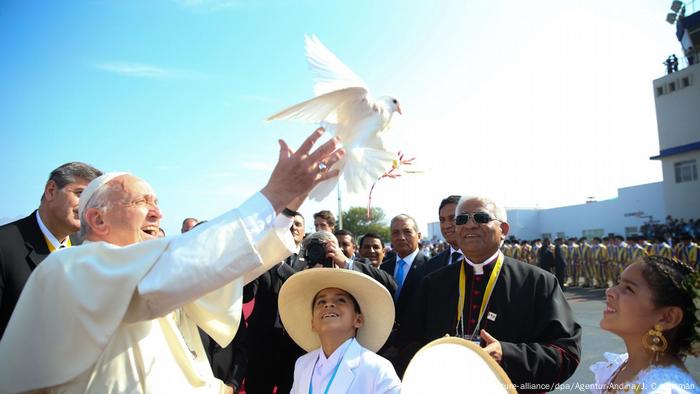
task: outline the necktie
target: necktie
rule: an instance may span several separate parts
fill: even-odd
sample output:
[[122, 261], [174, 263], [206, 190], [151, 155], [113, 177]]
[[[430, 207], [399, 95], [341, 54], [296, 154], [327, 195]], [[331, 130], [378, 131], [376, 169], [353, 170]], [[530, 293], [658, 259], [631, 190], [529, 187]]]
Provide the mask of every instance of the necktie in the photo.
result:
[[457, 252], [453, 252], [451, 256], [451, 259], [450, 264], [453, 264], [460, 260], [462, 256], [461, 253]]
[[395, 300], [398, 300], [402, 287], [404, 280], [404, 275], [406, 263], [403, 259], [400, 259], [397, 264], [398, 264], [395, 277], [397, 285], [397, 290], [395, 294]]

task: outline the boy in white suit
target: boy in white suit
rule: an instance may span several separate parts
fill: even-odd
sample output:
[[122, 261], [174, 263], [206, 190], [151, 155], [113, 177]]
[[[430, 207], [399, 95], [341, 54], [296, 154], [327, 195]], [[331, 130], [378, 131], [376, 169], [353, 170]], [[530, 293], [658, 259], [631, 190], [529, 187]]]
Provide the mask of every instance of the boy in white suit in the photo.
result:
[[314, 268], [297, 273], [288, 279], [280, 290], [279, 303], [280, 317], [285, 328], [297, 344], [309, 352], [296, 361], [292, 393], [298, 394], [315, 393], [399, 393], [401, 383], [391, 363], [375, 353], [386, 341], [391, 331], [394, 319], [393, 299], [384, 286], [367, 275], [354, 271], [335, 268]]

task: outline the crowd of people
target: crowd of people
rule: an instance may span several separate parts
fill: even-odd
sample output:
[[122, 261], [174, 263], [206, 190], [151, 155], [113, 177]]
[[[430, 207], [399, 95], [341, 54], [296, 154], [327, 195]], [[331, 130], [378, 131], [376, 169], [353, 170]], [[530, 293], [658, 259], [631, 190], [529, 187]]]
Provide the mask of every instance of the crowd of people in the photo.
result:
[[[690, 234], [675, 250], [664, 242], [649, 244], [639, 237], [616, 237], [527, 242], [509, 239], [508, 217], [502, 205], [484, 196], [448, 196], [435, 204], [445, 244], [430, 257], [419, 247], [422, 236], [414, 217], [401, 213], [390, 220], [390, 240], [371, 233], [358, 235], [337, 227], [331, 211], [314, 213], [314, 233], [304, 234], [306, 220], [298, 210], [314, 186], [339, 174], [332, 166], [345, 155], [336, 137], [311, 150], [324, 131], [316, 130], [295, 152], [280, 140], [280, 156], [267, 184], [237, 208], [209, 221], [183, 220], [181, 234], [166, 237], [160, 226], [161, 213], [156, 194], [147, 182], [129, 173], [104, 173], [84, 163], [68, 163], [51, 172], [38, 209], [23, 219], [0, 227], [0, 393], [37, 391], [69, 393], [221, 393], [230, 392], [265, 393], [399, 393], [404, 373], [419, 349], [447, 335], [477, 344], [481, 352], [494, 360], [518, 392], [548, 392], [569, 378], [581, 362], [581, 329], [564, 294], [563, 285], [608, 286], [601, 327], [623, 338], [628, 352], [593, 366], [591, 378], [593, 392], [614, 392], [662, 385], [668, 392], [699, 393], [700, 388], [684, 366], [683, 357], [700, 355], [697, 249]], [[479, 380], [454, 379], [454, 391], [479, 386]], [[82, 245], [73, 237], [78, 231]]]

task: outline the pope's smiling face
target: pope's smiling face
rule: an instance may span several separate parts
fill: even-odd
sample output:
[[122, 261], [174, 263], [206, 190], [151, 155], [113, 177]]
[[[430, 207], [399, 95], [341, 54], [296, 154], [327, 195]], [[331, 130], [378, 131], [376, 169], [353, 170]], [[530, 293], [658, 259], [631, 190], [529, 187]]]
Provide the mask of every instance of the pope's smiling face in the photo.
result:
[[327, 288], [318, 292], [313, 301], [312, 314], [312, 330], [320, 335], [336, 335], [349, 338], [355, 336], [355, 332], [363, 325], [363, 317], [353, 297], [344, 290], [336, 288]]
[[108, 231], [103, 240], [118, 246], [124, 246], [143, 241], [157, 238], [162, 214], [158, 206], [157, 196], [148, 184], [139, 178], [129, 175], [123, 175], [110, 182], [111, 191], [108, 199], [109, 205], [103, 215], [103, 219]]

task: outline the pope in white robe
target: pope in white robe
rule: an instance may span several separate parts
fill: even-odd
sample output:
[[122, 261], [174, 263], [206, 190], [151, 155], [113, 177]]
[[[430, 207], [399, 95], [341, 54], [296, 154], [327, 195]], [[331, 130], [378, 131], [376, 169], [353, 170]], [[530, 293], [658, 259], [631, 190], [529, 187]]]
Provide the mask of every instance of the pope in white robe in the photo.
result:
[[84, 245], [53, 253], [37, 267], [27, 283], [0, 344], [0, 393], [35, 392], [60, 393], [223, 393], [232, 390], [213, 376], [197, 330], [198, 325], [224, 348], [234, 338], [241, 314], [242, 286], [296, 250], [289, 228], [291, 219], [279, 214], [285, 208], [297, 209], [316, 184], [337, 175], [337, 171], [327, 171], [344, 153], [335, 138], [310, 153], [323, 131], [317, 129], [295, 153], [282, 140], [279, 160], [267, 185], [239, 207], [182, 235], [166, 238], [156, 238], [161, 215], [155, 194], [146, 182], [130, 174], [110, 173], [95, 179], [82, 193], [79, 211], [82, 228], [87, 240]]

